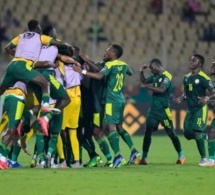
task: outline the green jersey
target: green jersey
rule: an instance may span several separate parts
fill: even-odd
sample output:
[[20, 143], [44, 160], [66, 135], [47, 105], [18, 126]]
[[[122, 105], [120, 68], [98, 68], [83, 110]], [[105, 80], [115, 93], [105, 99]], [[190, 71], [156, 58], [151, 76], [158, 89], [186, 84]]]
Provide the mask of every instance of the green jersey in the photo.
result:
[[161, 75], [153, 75], [147, 78], [147, 83], [153, 83], [154, 88], [155, 87], [159, 87], [164, 86], [166, 87], [166, 91], [163, 93], [161, 93], [153, 92], [152, 98], [152, 102], [150, 108], [152, 109], [150, 110], [164, 109], [170, 107], [170, 103], [169, 98], [171, 86], [172, 80], [172, 76], [168, 71], [164, 71]]
[[128, 65], [124, 62], [119, 60], [113, 60], [115, 61], [106, 62], [106, 63], [104, 67], [100, 72], [102, 74], [106, 77], [106, 90], [105, 95], [106, 93], [106, 98], [105, 103], [118, 103], [125, 102], [125, 100], [122, 92], [122, 88], [124, 83], [125, 75], [127, 74], [131, 74], [132, 72]]
[[203, 105], [198, 104], [199, 100], [198, 97], [202, 97], [206, 96], [206, 90], [213, 91], [213, 85], [210, 78], [204, 72], [200, 71], [198, 74], [194, 75], [193, 75], [190, 73], [186, 75], [185, 76], [183, 81], [184, 87], [184, 91], [186, 95], [187, 106], [189, 111], [194, 112], [201, 108]]

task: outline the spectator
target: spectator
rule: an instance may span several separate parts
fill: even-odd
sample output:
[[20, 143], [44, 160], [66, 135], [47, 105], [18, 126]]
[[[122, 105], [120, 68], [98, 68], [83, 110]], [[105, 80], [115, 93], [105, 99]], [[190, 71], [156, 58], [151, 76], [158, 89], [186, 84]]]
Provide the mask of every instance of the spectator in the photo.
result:
[[195, 0], [188, 0], [187, 3], [188, 6], [192, 8], [192, 9], [195, 13], [199, 13], [200, 11], [200, 4]]
[[151, 12], [152, 12], [157, 15], [162, 13], [163, 5], [162, 0], [151, 0], [150, 5]]
[[188, 2], [185, 2], [183, 7], [182, 10], [182, 20], [189, 23], [190, 24], [194, 22], [195, 20], [195, 13], [193, 9], [188, 4]]
[[209, 23], [208, 27], [205, 28], [203, 34], [202, 40], [205, 41], [212, 42], [210, 41], [215, 41], [215, 24], [211, 23]]
[[214, 9], [215, 5], [215, 0], [211, 0], [211, 5]]
[[105, 41], [108, 39], [105, 36], [104, 31], [102, 26], [99, 22], [97, 19], [95, 22], [94, 20], [88, 29], [88, 39], [90, 40], [94, 40], [96, 39], [98, 41]]
[[15, 17], [14, 18], [10, 9], [8, 9], [2, 14], [0, 24], [0, 53], [2, 53], [2, 42], [4, 41], [8, 41], [15, 35], [11, 34], [13, 32], [8, 32], [9, 30], [12, 26], [17, 27], [19, 27], [20, 24], [18, 20]]

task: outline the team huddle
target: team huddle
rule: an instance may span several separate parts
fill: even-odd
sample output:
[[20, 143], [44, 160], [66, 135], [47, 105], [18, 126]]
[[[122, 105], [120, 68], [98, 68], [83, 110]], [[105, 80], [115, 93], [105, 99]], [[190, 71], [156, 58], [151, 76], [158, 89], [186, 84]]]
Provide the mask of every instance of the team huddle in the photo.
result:
[[[158, 129], [158, 125], [162, 124], [171, 140], [178, 155], [177, 164], [184, 164], [186, 160], [178, 136], [174, 133], [171, 108], [169, 98], [172, 79], [172, 75], [167, 71], [163, 69], [161, 61], [155, 58], [140, 68], [140, 87], [149, 89], [153, 91], [152, 102], [147, 115], [146, 126], [142, 150], [142, 158], [139, 151], [135, 147], [130, 135], [123, 127], [123, 116], [125, 101], [122, 91], [126, 75], [133, 75], [132, 71], [127, 64], [119, 59], [124, 54], [121, 46], [114, 44], [108, 47], [101, 62], [96, 63], [91, 60], [76, 46], [72, 46], [57, 39], [56, 29], [49, 25], [42, 31], [39, 22], [31, 19], [28, 23], [28, 31], [15, 37], [5, 48], [13, 57], [6, 70], [0, 86], [0, 95], [5, 94], [4, 111], [1, 121], [0, 130], [2, 134], [0, 146], [0, 169], [17, 168], [24, 167], [17, 162], [21, 147], [27, 154], [31, 155], [27, 145], [29, 139], [36, 133], [36, 141], [30, 166], [37, 168], [67, 168], [96, 167], [103, 160], [96, 152], [93, 136], [106, 159], [105, 167], [117, 168], [127, 164], [148, 165], [148, 154], [151, 143], [152, 133]], [[208, 107], [208, 103], [213, 104], [214, 88], [210, 78], [201, 69], [204, 63], [203, 56], [196, 54], [191, 57], [190, 66], [191, 72], [184, 77], [184, 94], [176, 100], [178, 104], [185, 99], [187, 103], [187, 113], [184, 123], [184, 135], [188, 140], [194, 139], [201, 157], [200, 166], [214, 166], [215, 136], [215, 119], [206, 137], [203, 133], [206, 127]], [[128, 163], [123, 156], [119, 144], [119, 136], [128, 146], [131, 152]], [[90, 159], [89, 163], [82, 165], [82, 147], [86, 149]], [[207, 136], [209, 147], [209, 159], [207, 161], [204, 141]], [[148, 68], [151, 70], [152, 75], [146, 78], [143, 71]], [[211, 68], [211, 75], [215, 74], [215, 63]], [[115, 152], [113, 157], [109, 147]]]

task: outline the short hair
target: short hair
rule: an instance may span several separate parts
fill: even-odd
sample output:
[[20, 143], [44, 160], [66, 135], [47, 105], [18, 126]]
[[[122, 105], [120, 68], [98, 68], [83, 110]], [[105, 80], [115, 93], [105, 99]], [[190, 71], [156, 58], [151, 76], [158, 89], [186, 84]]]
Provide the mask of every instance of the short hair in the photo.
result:
[[194, 54], [193, 56], [199, 59], [199, 61], [201, 64], [202, 67], [204, 65], [204, 61], [205, 61], [203, 56], [199, 54]]
[[123, 51], [122, 47], [116, 44], [113, 44], [112, 47], [113, 48], [115, 53], [116, 53], [116, 57], [119, 58], [123, 55]]
[[46, 26], [43, 30], [43, 34], [45, 35], [49, 35], [50, 32], [53, 28], [53, 26], [50, 25]]
[[29, 31], [32, 31], [36, 29], [36, 28], [39, 24], [40, 23], [36, 20], [33, 19], [28, 22], [28, 27]]
[[162, 66], [162, 63], [160, 59], [156, 58], [152, 59], [149, 63], [150, 64], [154, 63], [158, 66]]

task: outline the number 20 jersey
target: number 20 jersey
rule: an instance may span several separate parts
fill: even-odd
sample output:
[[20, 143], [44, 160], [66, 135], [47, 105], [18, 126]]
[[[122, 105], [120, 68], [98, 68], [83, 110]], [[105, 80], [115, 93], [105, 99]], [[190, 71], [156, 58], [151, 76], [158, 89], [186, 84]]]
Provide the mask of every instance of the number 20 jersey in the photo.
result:
[[127, 74], [132, 73], [132, 72], [129, 66], [124, 62], [120, 60], [113, 60], [115, 61], [106, 62], [105, 66], [104, 67], [100, 72], [102, 74], [106, 77], [105, 90], [106, 95], [105, 99], [105, 103], [118, 103], [125, 102], [124, 96], [123, 95], [122, 90], [124, 83], [126, 73]]

